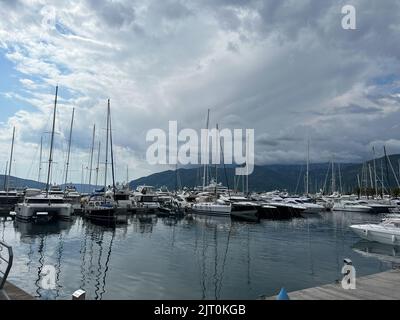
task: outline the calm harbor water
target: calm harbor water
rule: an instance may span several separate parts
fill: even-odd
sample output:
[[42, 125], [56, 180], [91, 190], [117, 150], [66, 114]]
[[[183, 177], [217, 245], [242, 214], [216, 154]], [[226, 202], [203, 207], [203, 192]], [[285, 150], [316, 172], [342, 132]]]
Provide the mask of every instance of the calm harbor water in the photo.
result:
[[[218, 218], [191, 216], [178, 220], [148, 216], [131, 216], [127, 224], [111, 228], [94, 225], [77, 216], [72, 222], [59, 222], [49, 225], [39, 225], [3, 219], [0, 223], [0, 240], [14, 247], [14, 263], [9, 280], [40, 299], [70, 299], [72, 292], [80, 288], [87, 290], [87, 299], [255, 299], [262, 295], [270, 296], [276, 294], [282, 286], [291, 291], [333, 282], [342, 278], [340, 274], [344, 258], [351, 258], [359, 276], [384, 271], [400, 264], [397, 248], [361, 241], [349, 228], [349, 224], [380, 220], [381, 216], [335, 212], [309, 215], [305, 218], [288, 221], [262, 221], [257, 224], [232, 221], [228, 218]], [[41, 273], [45, 265], [53, 265], [56, 269], [56, 290], [41, 289]]]

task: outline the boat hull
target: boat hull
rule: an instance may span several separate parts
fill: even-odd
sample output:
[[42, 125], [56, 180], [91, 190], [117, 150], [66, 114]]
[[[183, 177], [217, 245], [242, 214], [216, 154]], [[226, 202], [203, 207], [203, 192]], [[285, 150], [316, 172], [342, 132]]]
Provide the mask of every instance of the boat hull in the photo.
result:
[[379, 242], [380, 243], [393, 245], [400, 246], [400, 231], [393, 228], [388, 228], [376, 226], [375, 228], [370, 225], [355, 225], [350, 227], [357, 235], [363, 239], [371, 241]]

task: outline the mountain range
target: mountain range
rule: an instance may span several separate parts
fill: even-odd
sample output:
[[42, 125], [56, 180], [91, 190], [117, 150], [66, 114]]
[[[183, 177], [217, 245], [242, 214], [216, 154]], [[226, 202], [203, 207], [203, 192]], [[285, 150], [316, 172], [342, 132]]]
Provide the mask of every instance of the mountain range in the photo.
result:
[[[334, 190], [346, 192], [353, 192], [359, 185], [358, 179], [362, 188], [370, 186], [375, 184], [375, 169], [376, 167], [377, 185], [381, 185], [381, 177], [383, 172], [383, 178], [384, 186], [392, 188], [398, 187], [395, 179], [399, 179], [400, 167], [400, 155], [390, 155], [390, 156], [368, 161], [363, 163], [333, 163], [333, 177], [332, 174], [332, 163], [324, 163], [310, 164], [309, 169], [309, 191], [312, 192], [323, 190], [330, 192], [333, 184]], [[286, 190], [292, 193], [304, 193], [306, 189], [306, 164], [299, 164], [287, 165], [275, 164], [271, 165], [255, 166], [253, 173], [248, 178], [249, 190], [256, 191]], [[202, 185], [203, 167], [195, 168], [182, 168], [175, 171], [170, 170], [157, 173], [131, 181], [130, 186], [134, 188], [140, 185], [149, 185], [157, 187], [166, 187], [170, 190], [174, 190], [176, 187], [193, 187]], [[217, 181], [224, 185], [241, 191], [246, 184], [246, 178], [240, 177], [235, 177], [235, 172], [232, 166], [224, 168], [222, 165], [217, 168], [209, 166], [209, 177], [214, 178], [217, 176]]]
[[[384, 186], [392, 188], [399, 187], [396, 179], [400, 179], [400, 155], [396, 154], [362, 163], [334, 163], [332, 176], [332, 163], [325, 163], [309, 164], [309, 191], [313, 193], [322, 190], [330, 192], [333, 186], [336, 191], [354, 192], [360, 182], [361, 188], [374, 186], [376, 167], [377, 184], [380, 188], [382, 174]], [[300, 164], [285, 165], [280, 164], [255, 166], [253, 173], [248, 178], [249, 190], [256, 191], [286, 190], [292, 193], [304, 193], [306, 189], [306, 164]], [[165, 187], [172, 191], [176, 188], [201, 186], [204, 167], [181, 168], [176, 171], [170, 170], [156, 173], [131, 181], [129, 186], [133, 189], [140, 185], [150, 185], [158, 188]], [[225, 167], [221, 165], [217, 168], [213, 165], [208, 167], [209, 179], [213, 178], [232, 189], [242, 190], [246, 183], [246, 177], [235, 177], [235, 169], [232, 165]], [[36, 181], [14, 177], [10, 177], [9, 187], [24, 188], [45, 188], [45, 184]], [[79, 192], [88, 192], [94, 189], [94, 186], [90, 187], [86, 184], [73, 184]], [[4, 175], [0, 175], [0, 189], [4, 189]]]

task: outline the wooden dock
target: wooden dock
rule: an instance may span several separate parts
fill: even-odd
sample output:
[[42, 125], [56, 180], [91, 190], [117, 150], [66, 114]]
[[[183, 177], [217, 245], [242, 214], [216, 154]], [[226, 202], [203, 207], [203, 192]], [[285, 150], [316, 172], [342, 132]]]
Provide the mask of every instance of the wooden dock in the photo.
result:
[[0, 300], [34, 300], [35, 298], [21, 289], [17, 287], [9, 282], [6, 282], [4, 286], [3, 290], [0, 290]]
[[[347, 290], [343, 289], [340, 283], [330, 284], [322, 286], [288, 293], [290, 300], [400, 300], [400, 270], [393, 270], [376, 274], [368, 276], [362, 277], [356, 279], [356, 289], [352, 290]], [[271, 297], [264, 297], [261, 299], [270, 300], [276, 300], [276, 296]]]

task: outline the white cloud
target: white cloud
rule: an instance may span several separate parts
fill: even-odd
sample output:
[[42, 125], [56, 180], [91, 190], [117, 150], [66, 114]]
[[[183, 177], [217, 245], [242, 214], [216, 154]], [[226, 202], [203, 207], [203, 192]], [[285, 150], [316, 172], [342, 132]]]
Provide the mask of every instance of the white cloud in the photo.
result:
[[[0, 45], [7, 52], [6, 56], [23, 75], [20, 80], [21, 90], [7, 94], [10, 99], [28, 102], [34, 106], [34, 111], [21, 110], [3, 124], [2, 133], [10, 132], [12, 124], [18, 127], [18, 144], [33, 154], [41, 135], [49, 125], [55, 84], [60, 84], [59, 125], [60, 139], [67, 136], [72, 107], [77, 108], [74, 136], [74, 181], [80, 181], [80, 166], [89, 151], [91, 126], [105, 127], [106, 98], [111, 98], [114, 133], [120, 180], [125, 178], [125, 168], [128, 163], [133, 177], [137, 177], [162, 168], [150, 167], [144, 160], [146, 131], [154, 127], [166, 128], [169, 120], [178, 120], [181, 127], [204, 128], [207, 107], [212, 109], [211, 122], [230, 127], [255, 128], [260, 143], [256, 145], [257, 161], [263, 163], [303, 161], [305, 148], [300, 142], [311, 132], [313, 136], [313, 160], [318, 161], [328, 160], [334, 152], [341, 161], [354, 161], [370, 156], [369, 143], [396, 140], [399, 103], [397, 81], [378, 82], [394, 74], [398, 81], [400, 47], [394, 39], [399, 36], [400, 12], [398, 2], [349, 1], [357, 7], [359, 29], [355, 33], [341, 30], [340, 1], [203, 1], [97, 1], [24, 1], [12, 2], [3, 0], [0, 13], [5, 18], [0, 21]], [[46, 5], [56, 9], [56, 27], [51, 29], [44, 22]], [[6, 144], [0, 147], [3, 153], [8, 150]], [[102, 129], [98, 137], [105, 136]], [[21, 160], [20, 166], [28, 165]]]

